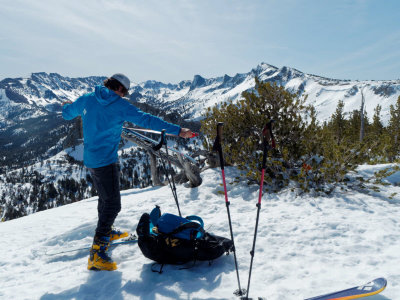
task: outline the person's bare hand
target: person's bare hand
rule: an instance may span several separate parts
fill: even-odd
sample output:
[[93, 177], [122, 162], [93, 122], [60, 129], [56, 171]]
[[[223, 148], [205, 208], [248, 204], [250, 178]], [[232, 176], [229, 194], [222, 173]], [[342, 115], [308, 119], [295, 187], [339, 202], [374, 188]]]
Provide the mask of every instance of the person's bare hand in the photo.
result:
[[185, 138], [189, 138], [193, 137], [193, 133], [190, 129], [186, 128], [181, 128], [181, 132], [180, 130], [179, 136]]

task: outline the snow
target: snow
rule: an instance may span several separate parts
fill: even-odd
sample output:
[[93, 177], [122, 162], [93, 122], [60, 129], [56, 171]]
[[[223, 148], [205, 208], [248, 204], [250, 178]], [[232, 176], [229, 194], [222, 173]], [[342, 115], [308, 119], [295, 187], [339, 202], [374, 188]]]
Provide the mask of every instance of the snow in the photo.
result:
[[19, 135], [27, 132], [26, 129], [22, 128], [18, 128], [13, 131], [13, 135]]
[[77, 145], [74, 150], [70, 148], [65, 151], [65, 152], [76, 160], [81, 161], [83, 161], [83, 156], [84, 148], [83, 143], [78, 145]]
[[[369, 297], [370, 300], [398, 300], [400, 293], [400, 188], [396, 184], [400, 179], [400, 173], [396, 170], [385, 180], [386, 184], [372, 190], [375, 172], [397, 166], [393, 165], [365, 166], [360, 167], [352, 177], [364, 176], [367, 190], [337, 189], [329, 196], [315, 198], [288, 188], [278, 193], [265, 193], [262, 202], [250, 291], [250, 297], [264, 296], [269, 300], [302, 299], [362, 284], [379, 277], [386, 277], [389, 286], [379, 295]], [[88, 254], [87, 250], [52, 256], [46, 255], [46, 251], [53, 252], [91, 244], [97, 218], [97, 198], [95, 197], [61, 207], [33, 214], [22, 218], [0, 223], [0, 234], [4, 240], [0, 253], [0, 299], [235, 299], [233, 292], [238, 289], [233, 255], [223, 256], [209, 266], [207, 262], [197, 262], [193, 268], [181, 270], [179, 266], [165, 265], [163, 274], [153, 273], [151, 269], [152, 261], [144, 257], [136, 244], [120, 245], [111, 250], [112, 257], [118, 264], [118, 270], [111, 272], [93, 272], [86, 269]], [[234, 167], [225, 168], [233, 229], [242, 287], [246, 288], [257, 208], [258, 186], [235, 180], [240, 174]], [[203, 218], [206, 230], [221, 236], [230, 237], [220, 169], [210, 169], [202, 173], [203, 184], [197, 188], [187, 188], [181, 184], [177, 186], [178, 198], [183, 215], [195, 214]], [[158, 204], [163, 212], [178, 213], [170, 189], [166, 186], [122, 191], [122, 209], [114, 225], [133, 232], [141, 215]]]

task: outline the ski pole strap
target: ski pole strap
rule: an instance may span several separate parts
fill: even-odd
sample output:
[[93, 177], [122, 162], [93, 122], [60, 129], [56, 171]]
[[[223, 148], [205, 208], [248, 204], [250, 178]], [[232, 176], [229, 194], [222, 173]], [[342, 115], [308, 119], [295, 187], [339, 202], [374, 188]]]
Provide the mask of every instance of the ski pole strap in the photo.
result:
[[161, 136], [160, 141], [158, 144], [153, 146], [152, 148], [155, 152], [156, 151], [160, 150], [163, 145], [166, 144], [166, 131], [164, 128], [161, 132]]
[[272, 126], [275, 121], [274, 120], [270, 120], [268, 124], [268, 126], [271, 142], [271, 147], [274, 148], [276, 147], [275, 140], [272, 129]]
[[223, 123], [221, 122], [220, 121], [217, 125], [217, 135], [212, 148], [213, 151], [217, 151], [219, 153], [220, 163], [221, 169], [224, 170], [224, 161], [222, 151], [222, 135]]
[[[266, 166], [267, 152], [270, 147], [275, 149], [275, 142], [272, 130], [272, 125], [274, 121], [275, 120], [270, 120], [265, 126], [262, 132], [263, 138], [263, 150], [262, 169], [262, 174], [261, 185], [259, 203], [261, 202], [261, 195], [262, 185], [264, 177], [264, 173]], [[269, 144], [268, 139], [271, 143], [271, 147]]]
[[264, 143], [267, 143], [268, 146], [268, 141], [269, 139], [272, 148], [275, 148], [276, 146], [274, 137], [272, 129], [272, 125], [275, 121], [274, 120], [270, 120], [265, 126], [262, 131], [263, 139]]

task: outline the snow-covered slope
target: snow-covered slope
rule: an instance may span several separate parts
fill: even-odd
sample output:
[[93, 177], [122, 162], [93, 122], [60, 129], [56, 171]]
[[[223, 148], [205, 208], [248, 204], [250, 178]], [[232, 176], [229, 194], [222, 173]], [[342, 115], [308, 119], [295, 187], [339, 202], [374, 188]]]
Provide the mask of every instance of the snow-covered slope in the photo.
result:
[[[265, 194], [263, 198], [250, 293], [252, 297], [263, 296], [270, 300], [301, 299], [365, 283], [377, 277], [387, 277], [388, 287], [380, 295], [367, 298], [377, 300], [397, 300], [400, 296], [400, 186], [400, 173], [395, 173], [384, 180], [390, 185], [380, 185], [372, 190], [372, 183], [365, 183], [370, 188], [359, 192], [352, 190], [338, 190], [328, 197], [311, 198], [307, 195], [299, 196], [289, 189], [276, 194]], [[118, 246], [112, 250], [112, 256], [120, 268], [113, 272], [95, 272], [86, 270], [88, 250], [56, 256], [46, 256], [46, 251], [57, 251], [91, 243], [97, 216], [97, 198], [90, 198], [85, 200], [0, 224], [0, 234], [3, 238], [3, 244], [0, 248], [0, 299], [235, 299], [233, 293], [237, 288], [236, 274], [232, 255], [220, 257], [210, 267], [207, 262], [197, 262], [193, 268], [181, 270], [179, 266], [164, 266], [164, 274], [152, 273], [151, 268], [152, 262], [143, 256], [136, 244]], [[255, 221], [258, 187], [235, 181], [238, 171], [233, 168], [226, 168], [229, 197], [242, 287], [246, 286]], [[184, 215], [196, 214], [203, 217], [207, 231], [229, 237], [229, 229], [219, 169], [211, 169], [202, 174], [204, 184], [194, 189], [177, 186], [181, 210]], [[169, 187], [126, 190], [122, 192], [122, 210], [116, 222], [116, 226], [134, 231], [141, 214], [149, 211], [156, 205], [160, 205], [162, 212], [177, 213]], [[390, 166], [360, 166], [358, 176], [373, 177], [374, 172]]]

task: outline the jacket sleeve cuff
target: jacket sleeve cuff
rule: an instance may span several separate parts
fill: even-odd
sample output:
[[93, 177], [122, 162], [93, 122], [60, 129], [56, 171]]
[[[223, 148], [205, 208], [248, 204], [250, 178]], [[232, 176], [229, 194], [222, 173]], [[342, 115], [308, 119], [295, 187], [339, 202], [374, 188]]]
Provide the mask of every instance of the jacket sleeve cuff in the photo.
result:
[[177, 132], [177, 136], [179, 136], [181, 132], [182, 129], [179, 125]]

